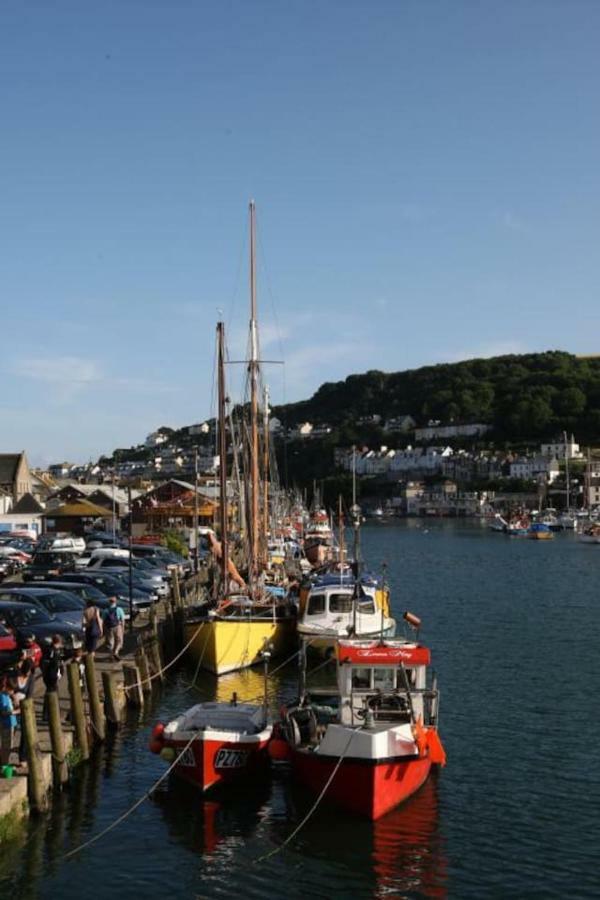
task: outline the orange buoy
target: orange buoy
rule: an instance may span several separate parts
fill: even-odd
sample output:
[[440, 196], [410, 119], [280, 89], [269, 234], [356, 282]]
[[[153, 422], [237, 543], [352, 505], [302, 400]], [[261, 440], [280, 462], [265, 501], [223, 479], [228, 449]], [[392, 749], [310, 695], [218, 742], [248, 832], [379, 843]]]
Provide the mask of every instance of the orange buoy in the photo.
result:
[[274, 738], [269, 743], [268, 748], [269, 756], [273, 761], [280, 762], [289, 760], [291, 756], [290, 747], [287, 741], [279, 738]]
[[153, 738], [160, 738], [163, 734], [165, 728], [164, 724], [159, 722], [153, 728], [151, 733]]
[[149, 748], [152, 753], [156, 754], [160, 754], [163, 748], [163, 741], [156, 739], [154, 739], [149, 742]]

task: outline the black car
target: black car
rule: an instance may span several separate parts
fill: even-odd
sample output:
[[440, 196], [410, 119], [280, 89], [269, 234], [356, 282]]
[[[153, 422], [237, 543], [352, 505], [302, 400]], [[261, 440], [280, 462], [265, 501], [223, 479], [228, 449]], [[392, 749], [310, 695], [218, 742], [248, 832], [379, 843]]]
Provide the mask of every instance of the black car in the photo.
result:
[[75, 554], [71, 552], [61, 551], [39, 550], [34, 555], [31, 561], [25, 568], [23, 572], [23, 581], [46, 581], [49, 575], [58, 575], [75, 570]]
[[0, 623], [4, 623], [13, 629], [19, 640], [26, 640], [28, 636], [32, 636], [45, 653], [49, 650], [53, 635], [57, 634], [62, 638], [66, 657], [72, 656], [74, 650], [81, 647], [83, 634], [81, 628], [76, 628], [58, 621], [39, 606], [18, 601], [1, 600], [0, 605]]
[[[109, 594], [105, 593], [92, 583], [81, 582], [62, 581], [59, 580], [46, 582], [39, 586], [62, 591], [67, 591], [81, 600], [83, 608], [89, 599], [102, 611], [109, 608], [110, 603], [109, 598]], [[127, 620], [129, 617], [129, 599], [117, 596], [117, 605], [122, 608]], [[133, 614], [134, 618], [139, 614], [138, 598], [134, 596], [133, 601]]]
[[[123, 601], [128, 609], [129, 599], [128, 585], [122, 578], [100, 571], [86, 569], [75, 573], [67, 573], [56, 580], [66, 585], [70, 583], [92, 585], [102, 592], [107, 597], [116, 596], [119, 604]], [[134, 585], [132, 597], [135, 608], [142, 609], [152, 605], [153, 599], [149, 592], [141, 590]]]

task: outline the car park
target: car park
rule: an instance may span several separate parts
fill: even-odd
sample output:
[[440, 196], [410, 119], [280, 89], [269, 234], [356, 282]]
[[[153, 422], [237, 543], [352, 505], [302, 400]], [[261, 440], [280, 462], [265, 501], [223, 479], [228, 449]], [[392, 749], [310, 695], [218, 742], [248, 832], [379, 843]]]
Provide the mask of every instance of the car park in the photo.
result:
[[[153, 591], [161, 598], [169, 595], [169, 578], [167, 573], [150, 567], [141, 567], [142, 560], [132, 560], [132, 569], [135, 573], [138, 583], [147, 589]], [[87, 571], [100, 571], [120, 574], [129, 572], [129, 559], [115, 557], [111, 558], [98, 559], [87, 567]]]
[[[49, 589], [64, 591], [76, 596], [81, 600], [83, 608], [90, 599], [102, 612], [110, 607], [109, 594], [102, 592], [98, 587], [91, 583], [63, 581], [51, 581], [41, 585]], [[148, 605], [148, 599], [146, 593], [141, 597], [137, 595], [133, 597], [133, 615], [135, 619], [141, 609]], [[129, 598], [115, 595], [117, 598], [117, 604], [124, 612], [126, 621], [129, 617]]]
[[64, 623], [58, 621], [39, 606], [12, 600], [0, 600], [0, 622], [13, 631], [18, 640], [26, 640], [29, 636], [39, 645], [43, 653], [51, 647], [53, 634], [58, 634], [63, 640], [65, 656], [71, 656], [75, 649], [81, 648], [83, 632], [81, 628], [74, 628]]
[[32, 603], [38, 605], [54, 617], [57, 621], [64, 622], [75, 628], [80, 628], [85, 604], [79, 597], [72, 593], [52, 587], [31, 587], [20, 585], [0, 590], [0, 600], [17, 600], [21, 602]]
[[[129, 587], [125, 580], [118, 575], [101, 571], [93, 571], [88, 569], [84, 572], [68, 573], [60, 577], [60, 581], [67, 584], [71, 582], [82, 584], [89, 584], [95, 586], [107, 596], [116, 596], [118, 601], [125, 601], [129, 605]], [[150, 607], [158, 597], [158, 596], [140, 588], [134, 583], [132, 597], [135, 608], [142, 609]]]

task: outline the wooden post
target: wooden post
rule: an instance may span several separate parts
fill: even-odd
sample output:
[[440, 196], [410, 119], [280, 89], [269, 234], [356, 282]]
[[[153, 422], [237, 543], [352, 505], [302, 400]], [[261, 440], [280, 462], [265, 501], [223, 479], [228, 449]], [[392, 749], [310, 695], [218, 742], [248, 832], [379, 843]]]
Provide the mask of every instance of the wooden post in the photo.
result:
[[143, 696], [142, 689], [140, 685], [140, 674], [137, 666], [129, 665], [124, 665], [123, 670], [125, 690], [126, 700], [130, 706], [139, 707], [143, 706]]
[[114, 672], [106, 670], [102, 672], [102, 680], [104, 695], [104, 709], [106, 718], [112, 726], [118, 727], [120, 722], [120, 713], [117, 690], [116, 677]]
[[80, 682], [80, 677], [79, 666], [77, 662], [72, 662], [66, 666], [71, 707], [71, 714], [78, 746], [83, 760], [89, 759], [89, 747], [82, 694]]
[[136, 661], [140, 676], [141, 686], [143, 693], [151, 693], [152, 689], [152, 684], [150, 680], [150, 675], [147, 657], [143, 646], [139, 646], [136, 652]]
[[161, 683], [164, 682], [164, 675], [162, 669], [162, 664], [159, 646], [158, 637], [154, 637], [150, 639], [148, 647], [149, 653], [154, 667], [154, 671]]
[[172, 576], [172, 590], [176, 608], [179, 608], [181, 605], [181, 596], [180, 591], [178, 574], [176, 570], [174, 570]]
[[47, 807], [47, 795], [44, 788], [36, 722], [34, 705], [32, 699], [25, 699], [20, 703], [21, 715], [21, 724], [24, 734], [28, 766], [28, 784], [29, 796], [32, 807], [39, 811], [44, 811]]
[[85, 667], [86, 683], [90, 707], [90, 714], [92, 726], [94, 742], [102, 742], [105, 737], [105, 721], [104, 712], [100, 700], [98, 686], [96, 679], [95, 664], [94, 658], [91, 654], [87, 654], [85, 658]]
[[52, 759], [53, 781], [55, 786], [59, 787], [68, 780], [68, 767], [66, 763], [64, 745], [59, 699], [57, 692], [49, 692], [46, 697], [48, 706], [49, 726], [52, 754]]
[[149, 611], [149, 622], [152, 633], [157, 637], [158, 631], [158, 615], [157, 610], [154, 604]]

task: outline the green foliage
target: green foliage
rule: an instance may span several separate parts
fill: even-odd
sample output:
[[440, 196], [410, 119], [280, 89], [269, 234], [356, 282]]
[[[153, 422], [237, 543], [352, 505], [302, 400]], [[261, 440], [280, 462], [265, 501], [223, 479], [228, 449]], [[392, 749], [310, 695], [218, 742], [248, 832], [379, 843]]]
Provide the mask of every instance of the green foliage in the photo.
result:
[[172, 530], [170, 531], [166, 531], [163, 535], [163, 540], [166, 547], [169, 550], [187, 558], [189, 550], [187, 544], [178, 532]]
[[22, 840], [25, 835], [25, 822], [22, 811], [14, 808], [12, 811], [0, 817], [0, 845]]
[[506, 356], [425, 367], [420, 369], [393, 373], [370, 371], [360, 375], [352, 375], [340, 382], [323, 384], [310, 400], [275, 408], [274, 413], [288, 427], [307, 420], [316, 423], [326, 422], [339, 429], [336, 443], [343, 445], [359, 442], [390, 442], [382, 431], [371, 426], [358, 426], [358, 419], [373, 414], [380, 414], [383, 419], [410, 413], [420, 426], [433, 417], [445, 424], [479, 422], [493, 426], [496, 439], [509, 441], [538, 440], [565, 428], [573, 430], [582, 441], [589, 441], [600, 436], [600, 358], [582, 359], [561, 351], [549, 351], [544, 353]]

